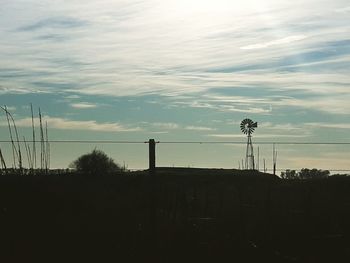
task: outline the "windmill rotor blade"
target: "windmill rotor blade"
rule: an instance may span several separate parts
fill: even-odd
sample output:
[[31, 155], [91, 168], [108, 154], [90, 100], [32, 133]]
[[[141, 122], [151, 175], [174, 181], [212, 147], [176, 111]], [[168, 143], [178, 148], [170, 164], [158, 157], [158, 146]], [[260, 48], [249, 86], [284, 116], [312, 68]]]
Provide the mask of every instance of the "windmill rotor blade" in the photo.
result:
[[245, 119], [244, 118], [240, 124], [240, 128], [242, 132], [242, 133], [247, 134], [252, 134], [258, 126], [257, 122], [254, 122], [253, 120], [246, 118]]
[[249, 119], [245, 119], [241, 122], [241, 125], [244, 125], [242, 126], [246, 125], [249, 121]]

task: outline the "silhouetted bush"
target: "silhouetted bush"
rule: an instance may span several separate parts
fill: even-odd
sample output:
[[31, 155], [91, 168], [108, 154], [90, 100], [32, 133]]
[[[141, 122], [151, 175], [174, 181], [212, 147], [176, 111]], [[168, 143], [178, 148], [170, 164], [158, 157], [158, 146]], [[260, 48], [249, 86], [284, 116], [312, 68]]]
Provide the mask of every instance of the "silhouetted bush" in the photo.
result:
[[350, 177], [350, 175], [348, 174], [334, 174], [333, 173], [332, 178], [341, 178]]
[[125, 169], [115, 163], [113, 159], [107, 156], [103, 151], [94, 149], [91, 153], [84, 154], [77, 159], [71, 163], [70, 167], [74, 169], [79, 172], [90, 175], [108, 175], [121, 172]]
[[296, 170], [286, 170], [286, 171], [281, 173], [281, 177], [284, 179], [318, 179], [325, 178], [329, 177], [330, 173], [328, 170], [310, 169], [304, 168], [299, 172], [294, 171]]
[[297, 179], [298, 177], [298, 173], [294, 170], [289, 170], [288, 168], [285, 172], [281, 172], [281, 178], [286, 179]]
[[330, 174], [331, 173], [327, 170], [310, 169], [304, 168], [299, 173], [300, 178], [303, 179], [314, 179], [327, 178]]

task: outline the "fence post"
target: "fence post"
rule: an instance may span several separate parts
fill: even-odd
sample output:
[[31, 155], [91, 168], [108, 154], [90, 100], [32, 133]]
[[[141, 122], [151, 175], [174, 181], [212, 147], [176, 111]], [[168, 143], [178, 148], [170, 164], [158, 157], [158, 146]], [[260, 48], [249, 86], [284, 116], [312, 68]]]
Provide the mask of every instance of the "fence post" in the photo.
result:
[[273, 143], [273, 175], [276, 175], [276, 171], [277, 159], [277, 151], [275, 147], [275, 143]]
[[150, 244], [152, 248], [150, 252], [153, 254], [151, 256], [156, 262], [157, 258], [157, 204], [157, 194], [156, 167], [156, 160], [155, 149], [156, 143], [154, 139], [149, 139], [149, 173], [150, 179], [149, 177], [150, 186], [149, 190], [150, 190], [150, 238]]
[[155, 175], [156, 162], [155, 149], [156, 144], [154, 139], [149, 139], [149, 171], [150, 175]]

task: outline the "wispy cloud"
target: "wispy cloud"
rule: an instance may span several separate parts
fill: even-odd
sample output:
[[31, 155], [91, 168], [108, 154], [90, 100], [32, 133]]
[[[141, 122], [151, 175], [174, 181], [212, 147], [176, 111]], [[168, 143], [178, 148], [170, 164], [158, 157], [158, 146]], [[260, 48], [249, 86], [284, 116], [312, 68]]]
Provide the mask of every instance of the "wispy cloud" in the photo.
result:
[[153, 126], [158, 128], [165, 129], [169, 130], [178, 129], [180, 128], [179, 124], [175, 123], [152, 123]]
[[305, 123], [306, 126], [317, 128], [322, 128], [339, 129], [350, 129], [350, 124], [348, 123], [328, 123], [317, 122], [313, 123]]
[[272, 130], [287, 131], [299, 131], [303, 130], [303, 126], [301, 125], [297, 125], [289, 123], [281, 124], [275, 123], [277, 124], [275, 124], [271, 122], [263, 122], [260, 124], [258, 124], [260, 128]]
[[[284, 94], [287, 92], [281, 92], [279, 87], [274, 88], [269, 91], [264, 91], [265, 96], [257, 96], [251, 95], [247, 96], [227, 95], [218, 95], [215, 89], [202, 96], [200, 99], [190, 99], [179, 101], [174, 96], [173, 101], [173, 105], [179, 107], [207, 108], [219, 111], [258, 114], [268, 115], [273, 114], [275, 110], [296, 108], [306, 110], [310, 110], [332, 114], [346, 115], [350, 114], [350, 104], [346, 103], [350, 99], [350, 95], [347, 90], [349, 87], [345, 88], [345, 86], [332, 93], [329, 89], [333, 86], [330, 83], [326, 90], [312, 89], [306, 91], [295, 88], [293, 90], [292, 82], [290, 89], [296, 95], [292, 96], [277, 96], [272, 94]], [[248, 87], [247, 89], [252, 93], [256, 92], [257, 93], [261, 92], [261, 88], [257, 87]], [[237, 88], [238, 89], [237, 93], [241, 92], [241, 89]]]
[[43, 89], [33, 87], [27, 88], [26, 88], [24, 84], [22, 85], [23, 84], [18, 85], [18, 83], [15, 84], [11, 82], [8, 82], [6, 86], [7, 87], [3, 86], [0, 85], [0, 95], [11, 94], [16, 95], [35, 94], [41, 94], [41, 95], [50, 93], [50, 91]]
[[344, 6], [346, 7], [339, 8], [335, 10], [335, 12], [340, 13], [350, 13], [350, 6]]
[[6, 108], [9, 112], [13, 112], [17, 110], [17, 107], [13, 106], [6, 106]]
[[197, 126], [193, 125], [183, 126], [179, 124], [175, 123], [154, 123], [150, 124], [154, 127], [155, 127], [166, 130], [180, 130], [199, 131], [213, 131], [217, 129], [209, 127], [201, 126]]
[[294, 36], [290, 36], [275, 40], [266, 42], [249, 45], [241, 47], [241, 49], [251, 50], [252, 49], [260, 49], [278, 45], [284, 45], [288, 44], [305, 39], [307, 37], [303, 35], [296, 35]]
[[69, 105], [72, 107], [78, 109], [88, 109], [95, 108], [98, 106], [95, 104], [84, 102], [80, 102], [82, 103], [73, 103]]
[[[134, 132], [141, 131], [141, 127], [130, 127], [123, 125], [119, 123], [113, 123], [107, 122], [101, 123], [94, 120], [84, 121], [79, 121], [62, 118], [44, 116], [43, 118], [45, 122], [47, 121], [49, 129], [70, 130], [83, 130], [88, 131], [111, 132]], [[16, 119], [16, 127], [32, 127], [32, 118], [24, 118], [22, 119]], [[0, 122], [0, 126], [5, 126], [8, 124], [4, 122]], [[35, 123], [39, 124], [39, 119], [35, 117]]]
[[166, 134], [170, 132], [167, 131], [153, 131], [149, 133], [153, 134]]
[[67, 99], [80, 99], [80, 96], [78, 95], [68, 95], [63, 98]]
[[223, 105], [219, 108], [223, 111], [234, 112], [246, 113], [257, 114], [266, 114], [271, 113], [272, 109], [273, 108], [270, 108], [266, 109], [252, 106], [243, 108], [242, 107], [240, 108], [236, 106], [227, 105]]
[[[254, 138], [272, 138], [270, 139], [279, 138], [303, 138], [308, 137], [308, 135], [302, 134], [258, 134], [254, 135]], [[244, 135], [240, 134], [209, 134], [208, 137], [220, 138], [222, 139], [239, 138], [244, 138]]]
[[215, 129], [210, 127], [196, 126], [186, 126], [185, 128], [186, 130], [201, 131], [212, 131], [217, 129]]
[[87, 24], [86, 21], [71, 17], [67, 17], [61, 16], [63, 17], [56, 17], [43, 19], [41, 20], [28, 25], [24, 26], [18, 28], [18, 31], [34, 31], [48, 28], [57, 30], [58, 29], [69, 29], [73, 28], [80, 27]]

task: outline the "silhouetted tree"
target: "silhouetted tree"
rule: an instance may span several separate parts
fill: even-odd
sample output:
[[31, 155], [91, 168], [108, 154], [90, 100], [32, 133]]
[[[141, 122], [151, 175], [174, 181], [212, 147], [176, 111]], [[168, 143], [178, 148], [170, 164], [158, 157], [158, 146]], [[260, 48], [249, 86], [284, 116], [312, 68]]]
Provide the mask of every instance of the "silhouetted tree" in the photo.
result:
[[114, 160], [106, 155], [103, 151], [94, 149], [91, 153], [84, 154], [70, 164], [70, 167], [76, 170], [85, 174], [94, 175], [107, 175], [123, 171], [124, 169], [114, 162]]

